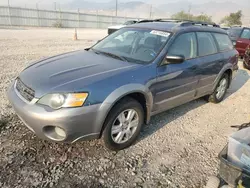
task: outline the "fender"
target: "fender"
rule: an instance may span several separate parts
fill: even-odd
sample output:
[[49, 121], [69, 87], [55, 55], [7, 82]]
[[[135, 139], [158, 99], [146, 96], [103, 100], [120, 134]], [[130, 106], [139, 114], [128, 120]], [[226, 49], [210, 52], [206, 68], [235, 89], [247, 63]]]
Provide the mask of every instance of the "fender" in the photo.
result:
[[108, 114], [112, 108], [116, 103], [118, 101], [125, 96], [134, 93], [139, 93], [143, 94], [146, 100], [146, 105], [147, 111], [146, 118], [146, 122], [147, 124], [150, 120], [151, 112], [153, 105], [153, 97], [151, 92], [148, 88], [141, 84], [129, 84], [122, 86], [113, 91], [108, 97], [104, 100], [99, 109], [99, 116], [97, 121], [99, 121], [102, 127]]
[[213, 90], [211, 91], [214, 91], [215, 90], [217, 85], [218, 85], [218, 83], [220, 80], [222, 76], [227, 70], [231, 70], [233, 73], [234, 69], [233, 71], [233, 65], [230, 63], [226, 63], [221, 70], [217, 76], [213, 84]]

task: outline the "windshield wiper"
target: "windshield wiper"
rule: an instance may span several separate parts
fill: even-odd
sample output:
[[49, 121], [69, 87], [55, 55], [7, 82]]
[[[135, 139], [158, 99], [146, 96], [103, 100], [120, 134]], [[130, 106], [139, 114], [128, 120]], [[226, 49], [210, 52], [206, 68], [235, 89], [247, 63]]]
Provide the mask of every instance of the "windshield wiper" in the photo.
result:
[[124, 61], [128, 62], [128, 59], [122, 56], [121, 56], [107, 52], [101, 51], [91, 48], [91, 50], [92, 50], [97, 54], [103, 54], [110, 57]]

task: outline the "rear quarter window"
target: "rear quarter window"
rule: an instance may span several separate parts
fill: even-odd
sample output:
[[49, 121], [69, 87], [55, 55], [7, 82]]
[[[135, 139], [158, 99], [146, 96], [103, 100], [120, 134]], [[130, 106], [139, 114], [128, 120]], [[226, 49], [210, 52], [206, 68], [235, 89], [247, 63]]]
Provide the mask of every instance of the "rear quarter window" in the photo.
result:
[[224, 34], [217, 33], [213, 33], [214, 36], [218, 44], [219, 50], [220, 51], [224, 51], [231, 50], [233, 49], [233, 45], [231, 40], [229, 39], [228, 35]]
[[197, 32], [198, 46], [199, 57], [200, 56], [204, 56], [211, 55], [217, 53], [217, 47], [214, 39], [212, 35], [210, 34], [212, 33], [206, 32]]

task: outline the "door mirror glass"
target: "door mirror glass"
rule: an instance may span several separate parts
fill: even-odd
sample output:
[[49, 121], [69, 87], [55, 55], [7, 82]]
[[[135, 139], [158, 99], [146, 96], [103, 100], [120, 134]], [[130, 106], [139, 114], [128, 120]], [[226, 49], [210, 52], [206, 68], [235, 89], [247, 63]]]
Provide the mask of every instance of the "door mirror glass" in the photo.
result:
[[185, 57], [182, 55], [177, 55], [179, 56], [175, 55], [167, 55], [165, 58], [165, 62], [164, 60], [163, 64], [179, 64], [185, 61]]

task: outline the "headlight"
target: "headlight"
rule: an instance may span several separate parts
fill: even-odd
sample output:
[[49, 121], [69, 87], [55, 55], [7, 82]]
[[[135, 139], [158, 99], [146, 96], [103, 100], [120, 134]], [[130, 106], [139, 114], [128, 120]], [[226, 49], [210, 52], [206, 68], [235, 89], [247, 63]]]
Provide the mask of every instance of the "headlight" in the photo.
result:
[[54, 94], [48, 94], [41, 98], [38, 102], [40, 104], [41, 104], [49, 106], [54, 109], [58, 109], [64, 107], [79, 107], [83, 105], [88, 95], [88, 93], [75, 93], [63, 94], [58, 93]]
[[234, 47], [236, 44], [236, 42], [233, 42]]

